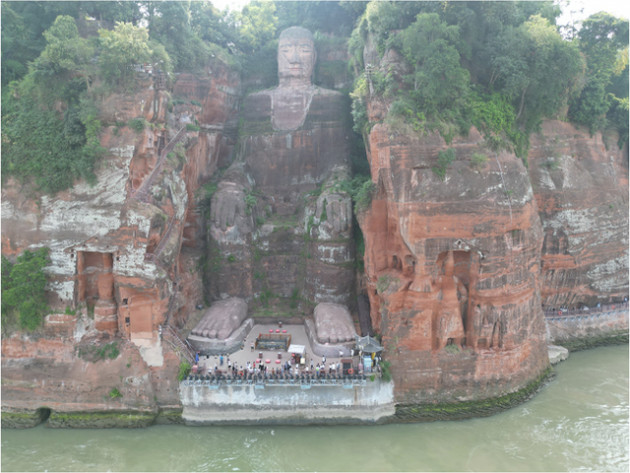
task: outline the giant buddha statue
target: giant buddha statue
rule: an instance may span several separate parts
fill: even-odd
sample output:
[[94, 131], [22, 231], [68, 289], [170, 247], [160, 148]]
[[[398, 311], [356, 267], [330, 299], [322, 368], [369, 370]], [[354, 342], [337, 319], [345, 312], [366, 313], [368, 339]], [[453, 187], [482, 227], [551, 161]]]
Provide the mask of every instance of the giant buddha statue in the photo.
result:
[[212, 199], [209, 232], [208, 292], [212, 299], [244, 298], [252, 307], [269, 298], [308, 302], [312, 306], [319, 303], [349, 304], [354, 287], [354, 249], [352, 237], [352, 209], [350, 196], [338, 187], [339, 181], [349, 178], [348, 146], [350, 137], [348, 103], [341, 93], [316, 86], [311, 82], [317, 57], [312, 33], [302, 27], [291, 27], [281, 32], [277, 54], [279, 83], [277, 87], [248, 95], [242, 103], [237, 154], [234, 161], [224, 174]]

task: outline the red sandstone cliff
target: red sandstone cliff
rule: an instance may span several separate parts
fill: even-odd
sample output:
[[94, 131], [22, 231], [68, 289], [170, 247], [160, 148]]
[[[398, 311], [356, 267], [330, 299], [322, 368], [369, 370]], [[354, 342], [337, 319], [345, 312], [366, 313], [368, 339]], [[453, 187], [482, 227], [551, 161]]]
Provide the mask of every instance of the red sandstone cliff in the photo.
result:
[[[514, 155], [489, 151], [476, 129], [447, 145], [436, 133], [423, 136], [384, 122], [373, 126], [366, 143], [376, 194], [369, 210], [359, 218], [366, 244], [365, 266], [373, 326], [382, 334], [386, 360], [391, 361], [398, 402], [454, 401], [495, 396], [524, 386], [548, 365], [541, 301], [546, 306], [587, 304], [628, 294], [628, 177], [627, 154], [563, 122], [546, 122], [540, 136], [532, 137], [529, 172]], [[146, 84], [137, 94], [110, 96], [103, 105], [103, 122], [116, 123], [142, 117], [150, 123], [142, 132], [111, 124], [103, 132], [102, 143], [109, 151], [98, 173], [98, 184], [92, 188], [80, 182], [70, 191], [53, 196], [29, 197], [14, 183], [2, 189], [2, 253], [10, 256], [41, 245], [51, 247], [51, 307], [62, 310], [67, 306], [83, 309], [79, 317], [56, 315], [46, 322], [50, 340], [35, 342], [23, 339], [3, 340], [3, 397], [17, 399], [32, 385], [23, 376], [23, 363], [36, 365], [39, 374], [60, 363], [56, 376], [71, 380], [69, 389], [42, 384], [32, 388], [39, 399], [62, 403], [66, 393], [85, 406], [94, 401], [82, 375], [92, 367], [74, 356], [72, 347], [83, 334], [103, 330], [151, 344], [157, 342], [157, 327], [169, 316], [181, 324], [203, 294], [197, 263], [204, 236], [199, 188], [219, 167], [228, 163], [235, 143], [236, 107], [239, 95], [237, 75], [218, 63], [210, 67], [208, 76], [179, 75], [171, 93], [178, 103], [169, 110], [169, 93]], [[151, 408], [154, 394], [165, 403], [173, 402], [173, 393], [157, 393], [154, 380], [174, 374], [174, 354], [165, 351], [162, 370], [142, 358], [147, 345], [124, 347], [124, 355], [139, 363], [128, 375], [135, 378], [148, 369], [151, 379], [129, 389], [129, 399]], [[103, 375], [93, 395], [101, 398], [127, 364], [121, 360], [100, 365]], [[439, 152], [452, 148], [457, 158], [447, 169], [444, 182], [433, 172]], [[382, 121], [388, 104], [373, 99], [368, 105], [371, 121]], [[196, 122], [201, 130], [186, 132], [186, 124]], [[94, 305], [95, 322], [87, 316], [87, 305]], [[486, 162], [472, 160], [473, 153], [486, 157]]]
[[564, 306], [579, 308], [583, 304], [588, 306], [620, 299], [628, 295], [628, 150], [619, 150], [614, 137], [605, 140], [600, 132], [592, 136], [585, 130], [562, 121], [546, 121], [539, 134], [532, 136], [529, 157], [529, 172], [544, 232], [541, 260], [542, 277], [541, 292], [543, 305], [548, 308]]
[[[238, 75], [217, 60], [208, 67], [206, 76], [199, 78], [183, 74], [176, 79], [171, 92], [155, 87], [151, 81], [140, 80], [135, 94], [113, 94], [102, 103], [100, 120], [105, 123], [100, 142], [108, 151], [99, 166], [96, 186], [79, 182], [70, 190], [53, 196], [29, 194], [12, 181], [2, 188], [2, 254], [11, 255], [42, 246], [50, 247], [51, 265], [46, 269], [49, 275], [49, 302], [54, 311], [76, 310], [76, 316], [58, 314], [47, 318], [40, 341], [33, 343], [29, 337], [2, 340], [3, 400], [18, 399], [24, 373], [19, 364], [33, 364], [73, 386], [65, 390], [43, 383], [37, 390], [39, 402], [62, 402], [59, 393], [73, 392], [81, 405], [102, 404], [102, 390], [94, 389], [90, 395], [89, 385], [100, 386], [118, 377], [123, 361], [108, 362], [99, 367], [98, 380], [90, 373], [90, 383], [79, 377], [90, 367], [73, 353], [72, 347], [86, 337], [94, 337], [103, 332], [130, 340], [138, 346], [126, 347], [123, 355], [139, 354], [143, 361], [126, 366], [137, 377], [141, 371], [150, 375], [114, 405], [155, 406], [154, 396], [161, 397], [151, 384], [165, 374], [174, 380], [172, 353], [160, 344], [157, 328], [170, 317], [172, 322], [184, 324], [184, 318], [202, 299], [201, 277], [196, 270], [199, 257], [202, 226], [199, 204], [204, 197], [199, 189], [231, 152], [234, 142], [233, 132], [239, 88]], [[44, 356], [41, 347], [47, 340], [60, 346], [59, 356]], [[139, 118], [146, 120], [142, 131], [129, 126], [130, 121]], [[176, 387], [173, 399], [165, 400], [166, 404], [178, 403]], [[173, 107], [171, 94], [179, 99]], [[22, 342], [21, 351], [14, 348]]]
[[[405, 125], [391, 126], [385, 118], [388, 104], [373, 98], [367, 102], [370, 121], [377, 124], [369, 132], [367, 146], [372, 178], [377, 187], [371, 206], [359, 219], [365, 241], [365, 267], [373, 326], [382, 336], [386, 358], [391, 362], [397, 402], [404, 403], [462, 400], [495, 396], [522, 388], [548, 367], [544, 321], [540, 303], [540, 254], [542, 231], [536, 204], [526, 169], [517, 157], [507, 152], [496, 153], [487, 148], [481, 135], [473, 128], [467, 137], [455, 138], [450, 145], [434, 132], [421, 136]], [[444, 181], [432, 170], [437, 164], [438, 153], [451, 148], [455, 153], [455, 160], [446, 170]], [[485, 163], [472, 162], [473, 153], [486, 157]]]

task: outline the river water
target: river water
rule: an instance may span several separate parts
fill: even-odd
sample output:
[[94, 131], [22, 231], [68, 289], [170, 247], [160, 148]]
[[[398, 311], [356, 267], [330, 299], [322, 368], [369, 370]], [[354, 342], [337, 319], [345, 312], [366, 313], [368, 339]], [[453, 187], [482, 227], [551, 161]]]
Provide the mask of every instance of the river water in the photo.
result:
[[571, 354], [570, 359], [556, 366], [557, 376], [535, 398], [520, 406], [492, 417], [460, 421], [372, 426], [246, 427], [208, 427], [156, 426], [144, 429], [78, 430], [55, 430], [41, 427], [23, 430], [2, 430], [2, 471], [345, 471], [629, 471], [629, 352], [627, 345], [600, 348]]

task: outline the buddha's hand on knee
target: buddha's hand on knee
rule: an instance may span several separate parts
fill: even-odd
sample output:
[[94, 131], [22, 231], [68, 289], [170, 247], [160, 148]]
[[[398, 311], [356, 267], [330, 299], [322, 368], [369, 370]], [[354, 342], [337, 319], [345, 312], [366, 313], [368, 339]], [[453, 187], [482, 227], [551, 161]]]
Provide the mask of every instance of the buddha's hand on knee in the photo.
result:
[[214, 226], [224, 231], [228, 228], [238, 224], [239, 217], [246, 217], [245, 190], [241, 185], [231, 182], [221, 182], [212, 198], [211, 205], [211, 221]]

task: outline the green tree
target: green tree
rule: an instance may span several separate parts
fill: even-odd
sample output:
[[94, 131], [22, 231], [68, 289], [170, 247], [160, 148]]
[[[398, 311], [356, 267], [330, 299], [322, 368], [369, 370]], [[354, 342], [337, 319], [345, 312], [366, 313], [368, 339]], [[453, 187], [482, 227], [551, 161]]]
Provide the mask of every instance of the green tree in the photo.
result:
[[77, 18], [80, 8], [80, 2], [67, 2], [61, 1], [57, 2], [39, 1], [17, 2], [3, 1], [1, 5], [1, 18], [2, 82], [2, 86], [6, 86], [11, 81], [21, 79], [28, 71], [28, 64], [40, 55], [46, 44], [43, 32], [48, 29], [59, 15], [67, 15]]
[[623, 113], [623, 101], [628, 95], [628, 21], [600, 12], [585, 20], [578, 34], [578, 44], [586, 59], [586, 82], [581, 94], [572, 101], [569, 110], [569, 117], [573, 122], [587, 126], [591, 132], [604, 129], [610, 124], [619, 131], [621, 143], [623, 143], [623, 136], [627, 136], [628, 120]]
[[84, 178], [91, 182], [94, 178], [93, 170], [96, 161], [104, 151], [98, 140], [101, 127], [94, 115], [82, 113], [79, 105], [68, 108], [61, 116], [56, 110], [43, 107], [34, 93], [29, 89], [28, 76], [3, 103], [2, 154], [2, 177], [14, 176], [25, 182], [33, 182], [38, 190], [50, 194], [71, 187], [75, 179]]
[[105, 79], [112, 83], [124, 86], [129, 84], [134, 75], [133, 65], [146, 62], [151, 58], [152, 52], [149, 45], [149, 36], [146, 28], [134, 26], [132, 23], [116, 22], [116, 27], [112, 30], [100, 29], [99, 32], [101, 52], [99, 58], [101, 73]]
[[96, 19], [100, 22], [108, 22], [113, 25], [116, 22], [128, 22], [137, 25], [139, 21], [144, 17], [141, 10], [142, 2], [136, 1], [84, 1], [78, 2], [82, 12]]
[[254, 0], [243, 8], [238, 16], [239, 30], [239, 34], [246, 47], [251, 51], [259, 49], [266, 43], [274, 38], [276, 33], [278, 19], [276, 15], [276, 9], [275, 4], [271, 2]]
[[60, 15], [55, 20], [51, 27], [43, 33], [47, 43], [39, 57], [32, 63], [31, 70], [36, 81], [42, 88], [47, 89], [45, 95], [49, 97], [53, 95], [49, 89], [52, 85], [62, 90], [56, 94], [68, 99], [77, 97], [76, 90], [62, 91], [68, 85], [76, 89], [76, 84], [68, 84], [68, 81], [82, 83], [87, 88], [89, 84], [89, 62], [95, 52], [86, 40], [80, 37], [75, 21], [72, 17], [65, 15]]
[[167, 1], [165, 2], [148, 2], [149, 14], [149, 27], [151, 39], [163, 45], [174, 65], [177, 70], [196, 71], [205, 65], [210, 54], [208, 48], [201, 38], [200, 24], [203, 16], [213, 12], [210, 8], [202, 8], [203, 4], [187, 1]]
[[89, 62], [92, 53], [91, 49], [83, 39], [79, 37], [74, 20], [68, 16], [59, 16], [44, 34], [47, 43], [39, 57], [32, 63], [29, 73], [19, 82], [11, 83], [4, 92], [2, 112], [2, 177], [14, 176], [25, 182], [33, 181], [38, 189], [46, 193], [53, 193], [71, 186], [76, 178], [94, 179], [94, 164], [103, 151], [98, 140], [101, 124], [96, 118], [98, 113], [90, 103], [82, 98], [89, 82]]
[[39, 327], [49, 309], [46, 300], [45, 288], [47, 279], [43, 270], [49, 263], [49, 248], [41, 248], [33, 252], [26, 250], [18, 257], [15, 263], [11, 263], [6, 257], [2, 255], [2, 294], [1, 309], [3, 326], [12, 326], [17, 322], [22, 329], [31, 331]]
[[436, 13], [422, 13], [417, 16], [416, 21], [402, 32], [402, 51], [406, 59], [415, 69], [413, 74], [407, 78], [413, 88], [411, 95], [416, 103], [418, 108], [428, 114], [436, 115], [446, 108], [452, 108], [459, 103], [461, 98], [467, 96], [469, 84], [469, 72], [461, 66], [459, 53], [455, 45], [459, 39], [459, 32], [457, 26], [445, 24]]
[[351, 32], [358, 17], [362, 14], [365, 7], [365, 2], [311, 1], [307, 2], [291, 1], [274, 1], [278, 20], [277, 29], [282, 30], [291, 26], [302, 26], [314, 32], [316, 31], [330, 33], [340, 36], [348, 36]]
[[526, 105], [529, 111], [521, 120], [527, 127], [536, 126], [542, 117], [552, 117], [559, 109], [567, 104], [570, 97], [579, 92], [581, 79], [584, 68], [584, 61], [575, 45], [565, 41], [561, 38], [556, 29], [548, 20], [539, 15], [534, 15], [521, 26], [527, 46], [526, 55], [528, 80], [524, 81], [522, 92], [517, 114], [517, 119], [521, 116]]

